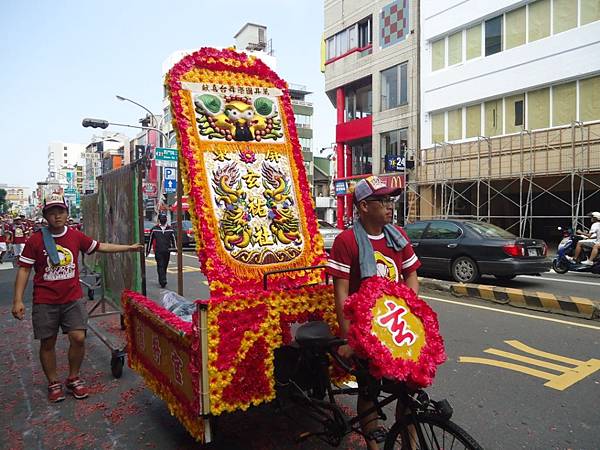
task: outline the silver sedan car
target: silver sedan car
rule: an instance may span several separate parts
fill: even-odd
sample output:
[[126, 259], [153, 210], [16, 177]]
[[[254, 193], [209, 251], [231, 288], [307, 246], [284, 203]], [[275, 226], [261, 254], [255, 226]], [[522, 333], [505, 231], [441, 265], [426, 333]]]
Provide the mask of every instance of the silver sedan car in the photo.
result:
[[323, 238], [325, 251], [329, 252], [331, 250], [334, 241], [338, 234], [339, 234], [343, 231], [333, 225], [323, 220], [318, 220], [319, 231]]

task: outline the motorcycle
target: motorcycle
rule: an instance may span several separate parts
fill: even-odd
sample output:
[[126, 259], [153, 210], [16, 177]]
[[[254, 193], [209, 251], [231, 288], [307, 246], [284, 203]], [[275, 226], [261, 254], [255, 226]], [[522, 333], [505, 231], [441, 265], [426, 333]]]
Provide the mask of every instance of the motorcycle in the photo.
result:
[[[558, 227], [558, 230], [563, 233], [563, 239], [559, 244], [557, 254], [552, 263], [553, 270], [559, 274], [563, 274], [569, 271], [578, 272], [583, 272], [600, 273], [600, 260], [596, 260], [592, 266], [571, 261], [565, 256], [573, 257], [578, 242], [585, 238], [574, 233], [572, 228], [566, 228]], [[589, 256], [590, 250], [585, 247], [582, 250], [581, 258], [586, 258]]]

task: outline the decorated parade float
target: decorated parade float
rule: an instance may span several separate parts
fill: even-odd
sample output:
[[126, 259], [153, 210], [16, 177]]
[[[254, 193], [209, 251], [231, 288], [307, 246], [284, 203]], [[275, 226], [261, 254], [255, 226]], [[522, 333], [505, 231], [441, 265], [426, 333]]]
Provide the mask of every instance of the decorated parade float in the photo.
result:
[[[231, 50], [204, 48], [182, 59], [168, 74], [166, 80], [180, 153], [180, 166], [193, 220], [201, 269], [208, 281], [210, 297], [196, 301], [197, 309], [188, 323], [141, 294], [124, 290], [122, 301], [127, 332], [129, 364], [198, 441], [211, 442], [210, 418], [272, 400], [275, 396], [275, 350], [292, 342], [291, 324], [324, 320], [335, 335], [337, 326], [332, 285], [325, 283], [324, 265], [326, 260], [299, 144], [287, 84], [258, 59]], [[376, 355], [373, 364], [375, 374], [429, 385], [437, 365], [445, 358], [434, 313], [407, 288], [378, 278], [348, 302], [347, 311], [354, 324], [349, 338], [359, 352]]]

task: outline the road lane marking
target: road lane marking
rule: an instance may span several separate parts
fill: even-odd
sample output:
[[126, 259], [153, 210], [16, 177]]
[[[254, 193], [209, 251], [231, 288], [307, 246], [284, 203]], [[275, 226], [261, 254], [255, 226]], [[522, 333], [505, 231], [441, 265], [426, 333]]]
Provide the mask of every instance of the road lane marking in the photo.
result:
[[450, 300], [426, 296], [420, 296], [422, 299], [435, 301], [452, 304], [460, 305], [477, 309], [482, 309], [501, 313], [505, 314], [518, 316], [547, 321], [569, 325], [578, 327], [587, 328], [600, 331], [600, 326], [591, 325], [547, 317], [538, 316], [530, 314], [513, 311], [504, 310], [481, 305], [477, 305]]
[[536, 366], [543, 367], [559, 373], [557, 374], [546, 372], [522, 365], [495, 359], [461, 356], [458, 360], [459, 363], [470, 363], [494, 366], [530, 375], [539, 378], [547, 380], [544, 386], [557, 390], [562, 391], [589, 376], [600, 369], [600, 360], [596, 359], [591, 359], [587, 361], [582, 361], [550, 353], [536, 349], [516, 340], [506, 340], [505, 343], [526, 353], [558, 362], [569, 364], [571, 367], [540, 360], [526, 356], [491, 348], [484, 350], [484, 353], [490, 354]]
[[600, 286], [600, 282], [595, 282], [597, 283], [592, 282], [578, 281], [575, 280], [557, 279], [549, 277], [530, 276], [526, 275], [520, 275], [519, 278], [524, 278], [540, 280], [552, 281], [556, 282], [565, 283], [570, 283], [588, 285], [596, 286]]

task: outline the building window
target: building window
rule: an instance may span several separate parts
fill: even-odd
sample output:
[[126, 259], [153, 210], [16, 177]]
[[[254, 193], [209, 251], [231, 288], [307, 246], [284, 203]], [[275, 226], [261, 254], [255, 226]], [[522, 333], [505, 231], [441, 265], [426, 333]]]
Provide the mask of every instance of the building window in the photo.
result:
[[502, 51], [502, 16], [498, 16], [485, 22], [485, 57]]
[[484, 103], [484, 109], [485, 113], [484, 122], [485, 126], [484, 131], [486, 136], [490, 137], [499, 135], [503, 133], [503, 116], [502, 99], [496, 99]]
[[435, 71], [444, 68], [445, 64], [445, 39], [441, 39], [432, 43], [432, 71]]
[[[381, 167], [386, 172], [396, 172], [404, 170], [404, 160], [408, 146], [408, 128], [404, 128], [384, 133], [381, 133], [380, 143], [382, 156]], [[401, 165], [397, 165], [399, 161]]]
[[521, 126], [524, 124], [523, 121], [523, 100], [519, 100], [514, 103], [514, 113], [515, 117], [514, 124], [516, 126]]
[[577, 87], [576, 82], [572, 82], [552, 87], [552, 93], [553, 111], [552, 126], [564, 125], [569, 124], [577, 119], [576, 110], [576, 93]]
[[352, 171], [353, 175], [372, 174], [372, 151], [371, 140], [370, 140], [350, 144], [353, 165]]
[[445, 115], [444, 111], [439, 113], [435, 113], [431, 114], [431, 119], [432, 141], [435, 143], [439, 143], [445, 141]]
[[447, 116], [447, 125], [448, 141], [452, 141], [462, 139], [462, 107], [454, 110], [448, 111]]
[[303, 150], [307, 151], [311, 151], [312, 149], [312, 138], [306, 138], [300, 137], [299, 140], [301, 146]]
[[550, 101], [549, 88], [545, 88], [534, 91], [529, 91], [527, 94], [527, 128], [531, 130], [545, 128], [549, 127], [550, 120], [549, 113]]
[[555, 34], [577, 27], [577, 8], [578, 2], [573, 0], [553, 0], [553, 33]]
[[358, 44], [359, 48], [364, 48], [372, 43], [372, 30], [371, 17], [369, 17], [363, 21], [358, 23]]
[[585, 25], [594, 21], [600, 20], [600, 2], [597, 0], [580, 0], [581, 12], [580, 11], [581, 21], [581, 25]]
[[513, 11], [506, 13], [506, 49], [517, 47], [526, 43], [526, 7], [522, 7]]
[[579, 120], [584, 121], [591, 121], [600, 119], [600, 76], [586, 79], [579, 81]]
[[549, 36], [551, 31], [551, 0], [538, 0], [528, 5], [528, 41], [532, 42]]
[[448, 67], [456, 64], [462, 63], [462, 30], [453, 34], [448, 37]]
[[297, 127], [306, 128], [311, 128], [312, 123], [312, 116], [308, 115], [300, 114], [295, 114], [295, 122]]
[[466, 59], [468, 60], [482, 56], [481, 55], [481, 40], [482, 28], [481, 23], [471, 28], [467, 29], [466, 34]]
[[524, 126], [524, 102], [525, 98], [523, 93], [511, 96], [505, 97], [504, 103], [506, 110], [505, 115], [506, 123], [504, 133], [508, 134], [520, 132]]
[[481, 108], [480, 103], [476, 105], [468, 106], [466, 109], [466, 138], [475, 137], [481, 135]]
[[407, 104], [407, 63], [404, 63], [385, 70], [381, 72], [381, 111]]
[[367, 117], [372, 115], [372, 88], [370, 80], [367, 78], [354, 85], [347, 86], [345, 89], [345, 121], [350, 121]]
[[353, 49], [365, 47], [372, 43], [371, 16], [337, 33], [326, 40], [326, 59], [329, 60], [343, 55]]

